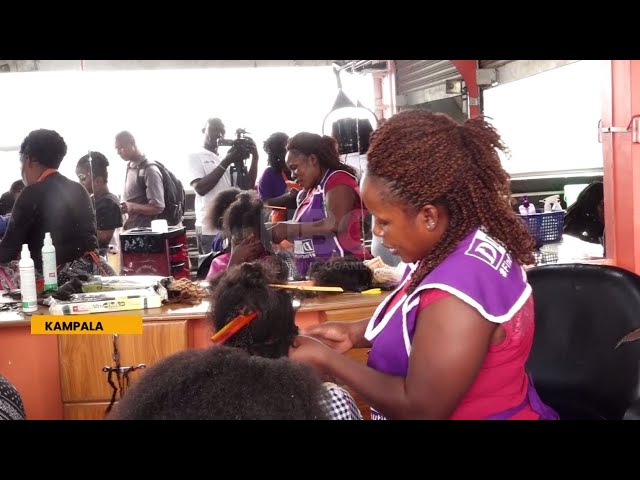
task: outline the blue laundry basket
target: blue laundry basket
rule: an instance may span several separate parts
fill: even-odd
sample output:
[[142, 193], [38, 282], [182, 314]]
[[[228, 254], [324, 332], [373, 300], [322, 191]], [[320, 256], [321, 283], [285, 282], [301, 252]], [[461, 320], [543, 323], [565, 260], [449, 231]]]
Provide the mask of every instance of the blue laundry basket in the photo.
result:
[[529, 215], [518, 215], [526, 225], [530, 233], [534, 239], [537, 247], [547, 244], [560, 242], [562, 238], [564, 223], [565, 211], [553, 211], [551, 212], [538, 213]]

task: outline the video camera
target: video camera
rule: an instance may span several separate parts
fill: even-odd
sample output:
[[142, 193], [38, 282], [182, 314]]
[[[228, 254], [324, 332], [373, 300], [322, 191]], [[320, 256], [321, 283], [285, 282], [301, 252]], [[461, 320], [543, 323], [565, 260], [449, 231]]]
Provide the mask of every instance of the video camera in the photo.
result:
[[230, 147], [238, 152], [237, 158], [230, 167], [231, 181], [232, 186], [236, 185], [241, 189], [246, 190], [252, 188], [248, 183], [248, 171], [245, 162], [250, 156], [255, 143], [253, 139], [247, 136], [247, 131], [239, 127], [236, 131], [236, 139], [218, 139], [218, 146], [223, 146]]
[[255, 143], [251, 138], [247, 136], [247, 131], [239, 127], [236, 131], [236, 139], [222, 139], [218, 140], [218, 146], [232, 147], [236, 147], [240, 151], [246, 152], [246, 159], [250, 154], [252, 148]]

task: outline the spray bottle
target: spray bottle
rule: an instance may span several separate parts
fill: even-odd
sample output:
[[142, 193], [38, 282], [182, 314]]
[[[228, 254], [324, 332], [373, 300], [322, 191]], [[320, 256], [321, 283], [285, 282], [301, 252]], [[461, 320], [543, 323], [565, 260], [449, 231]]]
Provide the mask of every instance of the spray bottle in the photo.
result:
[[552, 211], [561, 211], [563, 210], [562, 205], [561, 206], [559, 195], [558, 197], [554, 203], [552, 209]]
[[540, 201], [544, 203], [544, 209], [545, 213], [551, 211], [551, 208], [554, 203], [558, 201], [559, 195], [552, 195], [548, 197], [541, 200]]
[[23, 312], [33, 312], [37, 311], [37, 297], [35, 271], [33, 259], [31, 257], [27, 244], [22, 244], [21, 258], [19, 262], [20, 282], [20, 286], [22, 301], [22, 306]]
[[555, 207], [556, 205], [560, 206], [559, 200], [559, 196], [558, 194], [554, 194], [540, 201], [544, 202], [544, 212], [550, 212], [553, 210], [562, 210], [561, 205], [559, 209]]
[[42, 249], [42, 258], [44, 282], [44, 292], [57, 290], [58, 286], [57, 277], [57, 271], [56, 252], [52, 242], [50, 232], [46, 232]]

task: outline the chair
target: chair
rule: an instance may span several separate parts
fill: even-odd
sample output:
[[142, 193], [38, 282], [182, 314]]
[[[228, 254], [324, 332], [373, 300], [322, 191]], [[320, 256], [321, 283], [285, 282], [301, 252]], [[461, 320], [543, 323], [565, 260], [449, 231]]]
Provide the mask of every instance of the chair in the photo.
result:
[[[586, 264], [557, 264], [532, 268], [527, 274], [534, 295], [536, 329], [532, 350], [527, 365], [541, 398], [558, 412], [561, 419], [611, 419], [636, 418], [640, 399], [640, 341], [623, 344], [615, 348], [622, 337], [640, 327], [640, 276], [618, 267]], [[636, 408], [631, 408], [635, 401]]]

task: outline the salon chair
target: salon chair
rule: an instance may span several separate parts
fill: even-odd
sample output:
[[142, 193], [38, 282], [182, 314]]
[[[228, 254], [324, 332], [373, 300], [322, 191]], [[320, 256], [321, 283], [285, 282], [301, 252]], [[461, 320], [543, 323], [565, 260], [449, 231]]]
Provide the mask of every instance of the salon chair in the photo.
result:
[[527, 273], [529, 282], [532, 286], [535, 305], [535, 336], [527, 368], [543, 401], [556, 410], [562, 419], [640, 419], [639, 375], [640, 369], [640, 341], [624, 343], [615, 348], [623, 337], [640, 327], [640, 276], [619, 267], [587, 264], [556, 264], [531, 268]]

